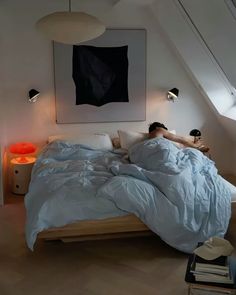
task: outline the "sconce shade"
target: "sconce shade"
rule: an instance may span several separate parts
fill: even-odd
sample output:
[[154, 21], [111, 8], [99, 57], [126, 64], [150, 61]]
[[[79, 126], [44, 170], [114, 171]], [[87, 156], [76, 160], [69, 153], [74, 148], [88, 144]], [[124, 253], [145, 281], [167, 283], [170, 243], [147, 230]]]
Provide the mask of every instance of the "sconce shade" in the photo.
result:
[[[9, 149], [10, 153], [20, 155], [24, 155], [31, 154], [35, 152], [37, 148], [36, 147], [33, 143], [27, 142], [20, 142], [10, 145]], [[22, 156], [16, 159], [18, 163], [27, 163], [28, 161], [27, 157]]]
[[82, 12], [76, 12], [67, 11], [63, 12], [56, 12], [48, 15], [40, 19], [36, 24], [36, 28], [44, 34], [48, 39], [67, 44], [75, 44], [87, 41], [95, 38], [103, 34], [105, 30], [105, 26], [95, 17]]
[[179, 90], [176, 88], [174, 88], [172, 89], [167, 92], [167, 99], [173, 102], [175, 101], [175, 98], [177, 98], [179, 93]]
[[177, 98], [179, 94], [179, 90], [176, 88], [174, 88], [168, 91], [169, 96], [170, 95], [176, 98]]
[[39, 97], [40, 92], [34, 89], [31, 89], [29, 92], [29, 101], [32, 102], [36, 102], [38, 95]]
[[189, 135], [192, 136], [197, 137], [201, 136], [201, 132], [199, 130], [195, 129], [194, 129], [190, 131]]

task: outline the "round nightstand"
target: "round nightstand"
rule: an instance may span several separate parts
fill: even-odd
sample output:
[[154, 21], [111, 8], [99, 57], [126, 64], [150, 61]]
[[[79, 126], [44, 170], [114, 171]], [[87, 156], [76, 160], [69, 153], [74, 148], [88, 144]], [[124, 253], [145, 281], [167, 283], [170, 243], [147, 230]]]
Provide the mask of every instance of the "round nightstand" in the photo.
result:
[[11, 189], [14, 194], [20, 194], [24, 195], [28, 192], [28, 188], [31, 177], [31, 172], [36, 159], [35, 157], [26, 157], [27, 161], [23, 163], [18, 160], [20, 158], [14, 158], [10, 161], [11, 165], [12, 174], [11, 185]]

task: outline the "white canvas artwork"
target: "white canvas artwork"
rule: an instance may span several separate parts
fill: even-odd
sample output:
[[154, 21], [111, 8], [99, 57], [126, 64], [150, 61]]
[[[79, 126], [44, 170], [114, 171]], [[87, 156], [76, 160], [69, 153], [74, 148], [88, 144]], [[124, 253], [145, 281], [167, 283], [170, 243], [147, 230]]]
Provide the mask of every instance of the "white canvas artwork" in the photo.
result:
[[108, 29], [103, 35], [91, 41], [79, 44], [75, 46], [58, 43], [54, 42], [54, 57], [56, 107], [56, 119], [57, 123], [76, 123], [99, 122], [132, 121], [145, 121], [146, 117], [146, 31], [143, 29]]

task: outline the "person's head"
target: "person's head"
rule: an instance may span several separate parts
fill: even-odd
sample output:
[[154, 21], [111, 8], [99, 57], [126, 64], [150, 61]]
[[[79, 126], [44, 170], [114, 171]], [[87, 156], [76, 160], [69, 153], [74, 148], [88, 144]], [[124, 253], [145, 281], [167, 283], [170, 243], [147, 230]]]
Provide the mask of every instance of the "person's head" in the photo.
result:
[[158, 128], [162, 128], [168, 130], [168, 128], [163, 124], [158, 122], [154, 122], [150, 124], [149, 127], [149, 133], [150, 133], [157, 129]]

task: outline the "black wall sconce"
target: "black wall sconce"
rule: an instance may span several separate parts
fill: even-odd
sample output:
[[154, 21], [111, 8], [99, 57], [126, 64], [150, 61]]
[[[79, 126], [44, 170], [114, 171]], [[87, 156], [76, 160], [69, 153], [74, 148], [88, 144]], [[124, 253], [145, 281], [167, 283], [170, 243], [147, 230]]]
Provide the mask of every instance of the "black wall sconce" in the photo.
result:
[[175, 88], [172, 89], [167, 92], [167, 99], [173, 102], [174, 102], [177, 97], [178, 97], [179, 93], [179, 89]]
[[31, 89], [28, 94], [29, 98], [28, 99], [29, 102], [36, 102], [38, 97], [40, 94], [40, 92], [34, 89]]
[[190, 131], [189, 135], [193, 137], [194, 137], [194, 143], [198, 142], [197, 141], [201, 139], [201, 131], [197, 129], [194, 129]]

